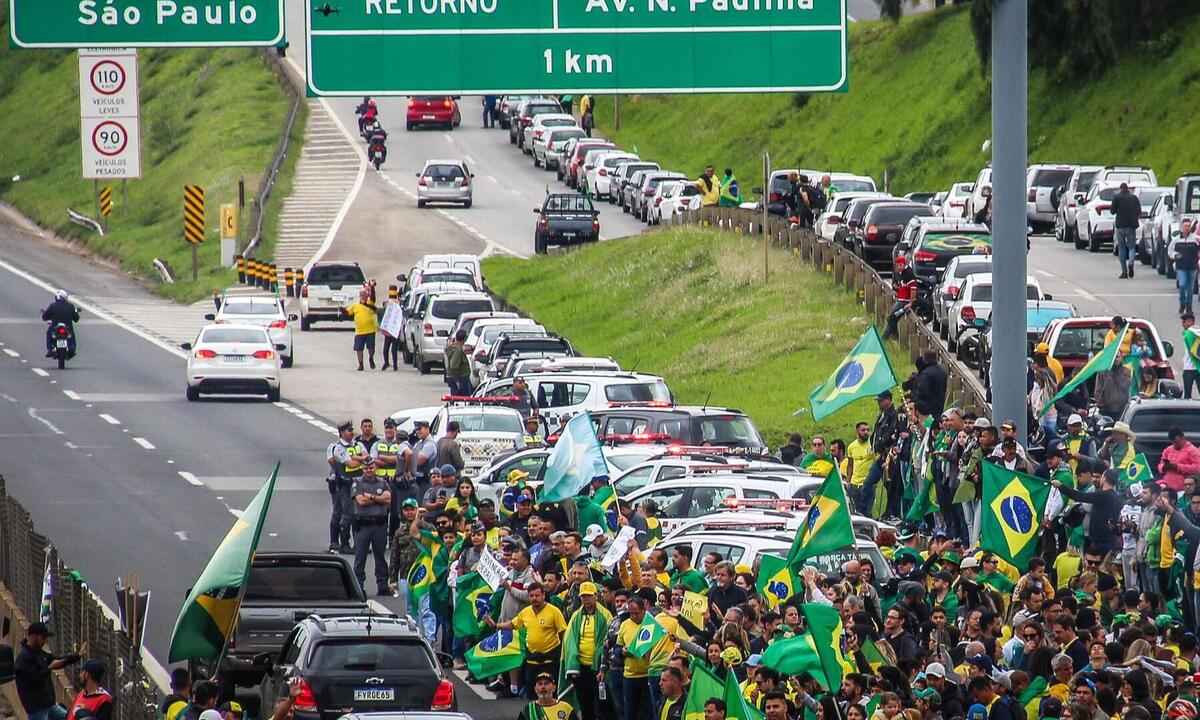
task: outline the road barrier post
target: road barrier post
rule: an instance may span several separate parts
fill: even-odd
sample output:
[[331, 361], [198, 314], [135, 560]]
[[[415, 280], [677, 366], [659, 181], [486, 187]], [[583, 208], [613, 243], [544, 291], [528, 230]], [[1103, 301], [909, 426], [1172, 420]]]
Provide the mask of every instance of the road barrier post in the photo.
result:
[[270, 288], [271, 292], [278, 294], [278, 269], [276, 263], [272, 263], [269, 265], [270, 281]]
[[237, 270], [238, 280], [240, 284], [246, 284], [246, 261], [243, 255], [239, 254], [235, 256], [235, 265]]

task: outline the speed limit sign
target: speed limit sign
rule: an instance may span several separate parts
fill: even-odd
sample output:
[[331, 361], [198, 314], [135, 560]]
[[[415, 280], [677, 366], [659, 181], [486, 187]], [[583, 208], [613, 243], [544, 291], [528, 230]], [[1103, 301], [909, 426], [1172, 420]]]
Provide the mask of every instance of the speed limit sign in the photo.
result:
[[86, 118], [82, 120], [84, 178], [92, 179], [136, 178], [140, 176], [140, 125], [138, 117], [128, 118]]
[[108, 120], [100, 123], [92, 130], [92, 144], [95, 151], [107, 157], [112, 157], [120, 155], [127, 148], [129, 135], [124, 125], [119, 121]]
[[81, 50], [79, 54], [79, 78], [81, 113], [81, 139], [84, 179], [140, 178], [140, 138], [138, 92], [138, 71], [136, 50]]

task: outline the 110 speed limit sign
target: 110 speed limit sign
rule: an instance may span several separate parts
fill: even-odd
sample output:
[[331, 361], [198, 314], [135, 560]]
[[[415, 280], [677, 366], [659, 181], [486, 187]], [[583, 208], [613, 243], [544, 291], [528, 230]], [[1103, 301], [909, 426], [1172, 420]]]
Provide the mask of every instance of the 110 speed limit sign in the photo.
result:
[[140, 177], [140, 137], [137, 58], [135, 50], [81, 50], [79, 54], [79, 78], [81, 113], [81, 136], [83, 177], [87, 179], [123, 179]]

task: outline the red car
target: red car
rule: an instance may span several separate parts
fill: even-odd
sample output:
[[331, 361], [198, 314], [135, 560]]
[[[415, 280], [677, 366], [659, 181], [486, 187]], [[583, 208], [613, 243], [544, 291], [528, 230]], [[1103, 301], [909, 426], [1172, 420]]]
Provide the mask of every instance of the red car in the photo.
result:
[[[1105, 336], [1109, 330], [1110, 316], [1068, 318], [1052, 321], [1043, 333], [1042, 340], [1050, 346], [1051, 355], [1060, 361], [1065, 372], [1069, 375], [1076, 369], [1084, 365], [1092, 354], [1100, 351], [1104, 346]], [[1130, 325], [1147, 337], [1156, 374], [1160, 380], [1175, 380], [1174, 370], [1169, 360], [1175, 353], [1172, 342], [1162, 340], [1155, 326], [1149, 321], [1138, 318], [1125, 318]]]
[[412, 131], [416, 126], [427, 125], [434, 125], [441, 126], [448, 130], [461, 124], [461, 116], [456, 99], [450, 96], [415, 96], [409, 99], [406, 120], [406, 129]]

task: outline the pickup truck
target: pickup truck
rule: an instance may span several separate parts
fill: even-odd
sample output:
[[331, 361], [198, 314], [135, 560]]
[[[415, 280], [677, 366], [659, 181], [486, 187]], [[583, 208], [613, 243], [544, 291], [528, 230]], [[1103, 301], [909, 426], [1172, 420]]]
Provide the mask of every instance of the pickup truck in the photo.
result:
[[534, 240], [535, 254], [545, 254], [550, 245], [571, 245], [598, 241], [600, 229], [599, 214], [588, 197], [577, 194], [547, 194], [542, 208], [534, 208], [533, 212], [539, 216], [535, 229]]
[[258, 552], [253, 559], [236, 629], [219, 672], [222, 687], [232, 690], [233, 686], [250, 687], [256, 686], [270, 668], [256, 663], [254, 657], [266, 652], [277, 652], [298, 622], [313, 614], [329, 617], [370, 614], [367, 595], [354, 575], [351, 563], [345, 558], [324, 553], [278, 552]]

